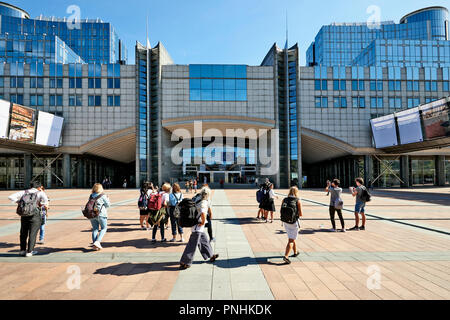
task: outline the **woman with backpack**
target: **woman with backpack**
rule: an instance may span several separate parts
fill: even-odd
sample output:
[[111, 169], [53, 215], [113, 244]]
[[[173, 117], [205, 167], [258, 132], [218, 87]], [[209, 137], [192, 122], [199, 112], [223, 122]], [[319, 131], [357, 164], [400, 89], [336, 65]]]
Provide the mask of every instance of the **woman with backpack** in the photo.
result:
[[284, 199], [283, 204], [281, 211], [281, 215], [282, 219], [286, 232], [288, 236], [288, 241], [283, 259], [286, 264], [290, 264], [289, 254], [292, 249], [294, 253], [291, 257], [297, 257], [299, 254], [296, 243], [299, 231], [299, 224], [298, 220], [302, 215], [302, 207], [301, 202], [299, 198], [299, 189], [296, 187], [292, 187], [288, 195], [288, 198]]
[[[140, 190], [140, 196], [138, 201], [138, 205], [140, 213], [140, 225], [143, 231], [144, 230], [148, 230], [150, 229], [148, 219], [149, 214], [148, 205], [148, 201], [153, 190], [153, 184], [150, 182], [144, 182]], [[146, 226], [144, 226], [144, 221], [146, 224]]]
[[107, 214], [107, 210], [110, 206], [110, 202], [108, 198], [104, 193], [104, 189], [100, 183], [97, 183], [93, 186], [90, 197], [90, 201], [95, 198], [95, 204], [94, 211], [98, 212], [98, 216], [94, 218], [90, 219], [92, 227], [92, 242], [90, 245], [93, 249], [97, 251], [102, 249], [101, 242], [107, 230], [107, 220], [108, 216]]
[[191, 267], [194, 257], [197, 246], [198, 247], [202, 256], [205, 260], [209, 259], [210, 262], [215, 262], [219, 255], [214, 253], [207, 236], [205, 232], [205, 224], [206, 224], [209, 206], [209, 201], [211, 193], [211, 189], [205, 187], [200, 190], [200, 196], [201, 200], [196, 203], [196, 206], [199, 218], [198, 219], [198, 224], [192, 227], [192, 232], [187, 245], [183, 253], [182, 257], [180, 261], [180, 269], [184, 270]]
[[180, 237], [180, 242], [184, 242], [183, 231], [183, 230], [179, 225], [177, 219], [174, 215], [174, 212], [176, 207], [183, 199], [183, 195], [181, 191], [180, 185], [178, 183], [174, 183], [172, 187], [172, 193], [170, 193], [169, 200], [169, 206], [168, 208], [171, 225], [172, 232], [173, 238], [169, 241], [171, 242], [175, 242], [176, 240], [177, 230]]
[[152, 220], [154, 222], [153, 226], [152, 237], [152, 242], [156, 244], [156, 234], [159, 226], [161, 237], [161, 242], [166, 242], [167, 240], [165, 237], [165, 225], [167, 221], [168, 216], [166, 216], [169, 199], [170, 188], [171, 190], [170, 184], [166, 183], [161, 187], [161, 192], [154, 192], [151, 197], [156, 197], [160, 198], [160, 208], [154, 208], [158, 210], [149, 210], [149, 216]]

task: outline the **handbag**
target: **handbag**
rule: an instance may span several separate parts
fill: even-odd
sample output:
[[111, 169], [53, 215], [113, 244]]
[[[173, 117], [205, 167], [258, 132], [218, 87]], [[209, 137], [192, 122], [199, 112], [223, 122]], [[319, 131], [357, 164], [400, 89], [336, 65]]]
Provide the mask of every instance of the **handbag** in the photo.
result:
[[335, 200], [334, 205], [335, 209], [342, 210], [344, 205], [344, 203], [341, 198], [339, 198]]

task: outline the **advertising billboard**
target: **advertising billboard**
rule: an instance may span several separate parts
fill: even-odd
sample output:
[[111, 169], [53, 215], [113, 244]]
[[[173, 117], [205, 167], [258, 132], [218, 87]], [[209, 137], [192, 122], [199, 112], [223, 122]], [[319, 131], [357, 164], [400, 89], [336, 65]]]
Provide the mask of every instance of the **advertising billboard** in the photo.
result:
[[423, 142], [423, 134], [421, 124], [420, 113], [418, 107], [413, 109], [407, 110], [400, 112], [396, 113], [397, 121], [399, 132], [400, 144], [407, 144], [419, 142]]
[[5, 139], [9, 138], [8, 137], [8, 131], [10, 116], [10, 109], [11, 103], [7, 101], [3, 100], [0, 100], [0, 138]]
[[35, 110], [18, 105], [13, 103], [11, 112], [10, 125], [9, 135], [9, 139], [22, 142], [28, 142], [33, 143], [35, 138], [36, 118], [36, 114]]
[[425, 136], [426, 140], [450, 136], [450, 128], [449, 124], [450, 116], [449, 117], [450, 109], [450, 101], [447, 101], [447, 99], [442, 99], [420, 107], [420, 109], [422, 112], [422, 117], [424, 125]]
[[46, 112], [39, 111], [38, 117], [38, 121], [36, 133], [36, 144], [49, 146], [54, 147], [59, 147], [60, 143], [60, 139], [63, 125], [63, 118], [54, 115]]
[[383, 148], [390, 147], [398, 145], [396, 129], [395, 123], [395, 119], [394, 115], [389, 115], [382, 117], [373, 119], [370, 121], [374, 140], [376, 148]]

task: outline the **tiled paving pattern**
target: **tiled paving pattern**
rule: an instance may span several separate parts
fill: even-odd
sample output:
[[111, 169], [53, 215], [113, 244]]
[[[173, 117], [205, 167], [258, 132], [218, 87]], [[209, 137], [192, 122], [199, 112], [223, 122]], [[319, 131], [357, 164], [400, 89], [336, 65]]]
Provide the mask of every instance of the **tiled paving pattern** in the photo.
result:
[[[11, 192], [0, 191], [0, 299], [272, 299], [450, 299], [450, 188], [413, 190], [376, 190], [374, 200], [368, 206], [367, 231], [340, 233], [327, 232], [330, 226], [327, 210], [328, 199], [323, 191], [315, 190], [302, 191], [304, 211], [298, 243], [301, 254], [290, 266], [283, 265], [280, 257], [286, 244], [286, 235], [280, 221], [267, 224], [256, 220], [255, 190], [216, 190], [213, 197], [214, 229], [217, 240], [214, 246], [221, 258], [213, 265], [202, 261], [199, 253], [192, 269], [180, 272], [177, 265], [185, 245], [179, 243], [151, 244], [149, 231], [139, 230], [137, 206], [137, 190], [107, 190], [114, 207], [109, 210], [109, 229], [104, 239], [102, 252], [92, 252], [88, 247], [90, 240], [90, 223], [79, 213], [88, 195], [88, 190], [48, 190], [52, 205], [45, 246], [38, 247], [40, 255], [30, 258], [18, 257], [18, 233], [20, 224], [7, 197]], [[354, 201], [348, 193], [344, 194], [346, 227], [353, 227], [352, 205]], [[74, 269], [80, 271], [79, 289], [71, 287]], [[373, 279], [380, 279], [379, 286], [369, 289]], [[282, 199], [281, 195], [275, 204], [279, 208]], [[170, 230], [166, 230], [166, 237], [170, 238]], [[288, 190], [277, 190], [282, 195]]]

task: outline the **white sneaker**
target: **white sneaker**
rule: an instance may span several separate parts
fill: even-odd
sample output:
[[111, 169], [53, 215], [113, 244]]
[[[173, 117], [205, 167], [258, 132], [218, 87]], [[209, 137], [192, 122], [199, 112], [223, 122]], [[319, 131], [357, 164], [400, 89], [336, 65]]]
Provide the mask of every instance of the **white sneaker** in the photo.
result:
[[176, 240], [176, 238], [172, 238], [169, 242], [175, 242]]
[[184, 237], [182, 237], [180, 241], [179, 239], [179, 242], [184, 243], [185, 241]]
[[95, 241], [93, 244], [93, 246], [97, 248], [98, 249], [102, 249], [102, 247], [99, 241]]
[[333, 228], [332, 229], [331, 227], [330, 232], [337, 232], [337, 230]]
[[24, 256], [28, 257], [31, 257], [37, 254], [37, 252], [36, 251], [32, 251], [32, 252], [25, 253], [27, 254]]
[[26, 251], [24, 250], [22, 251], [20, 251], [19, 254], [21, 256], [25, 256], [26, 255]]
[[341, 228], [341, 232], [346, 233], [346, 229], [344, 227], [342, 230]]

